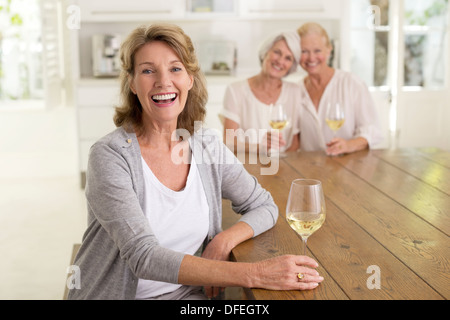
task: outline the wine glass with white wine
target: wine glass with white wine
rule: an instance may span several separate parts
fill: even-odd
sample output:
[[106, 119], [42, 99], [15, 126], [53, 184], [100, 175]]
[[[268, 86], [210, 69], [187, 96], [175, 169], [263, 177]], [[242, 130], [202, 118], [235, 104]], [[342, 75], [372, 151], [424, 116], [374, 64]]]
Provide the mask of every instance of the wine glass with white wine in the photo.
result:
[[[270, 105], [269, 108], [269, 124], [271, 128], [275, 130], [282, 131], [289, 123], [288, 117], [285, 108], [282, 104], [277, 104], [275, 105]], [[280, 154], [278, 150], [269, 149], [269, 156], [275, 156], [273, 155], [283, 156], [283, 154]]]
[[335, 103], [329, 103], [327, 106], [326, 117], [325, 119], [327, 124], [334, 134], [333, 137], [336, 138], [336, 135], [337, 131], [341, 128], [345, 121], [345, 116], [343, 107], [341, 103], [337, 102]]
[[326, 213], [326, 209], [324, 196], [321, 182], [319, 180], [309, 179], [297, 179], [292, 181], [286, 208], [286, 217], [288, 224], [301, 236], [303, 243], [303, 255], [306, 255], [307, 239], [324, 224]]

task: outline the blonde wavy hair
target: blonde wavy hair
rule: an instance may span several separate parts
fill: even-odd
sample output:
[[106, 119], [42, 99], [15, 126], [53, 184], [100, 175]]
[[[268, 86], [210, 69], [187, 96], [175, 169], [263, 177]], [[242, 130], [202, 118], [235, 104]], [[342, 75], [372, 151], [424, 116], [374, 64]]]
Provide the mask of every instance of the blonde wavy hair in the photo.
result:
[[203, 122], [206, 115], [206, 105], [208, 98], [205, 79], [203, 74], [200, 69], [193, 44], [189, 36], [187, 36], [181, 28], [175, 25], [165, 24], [158, 24], [154, 25], [137, 27], [121, 45], [120, 56], [122, 67], [120, 78], [121, 82], [121, 105], [115, 108], [114, 122], [117, 127], [124, 126], [132, 126], [138, 135], [143, 129], [142, 116], [142, 106], [137, 96], [131, 90], [130, 83], [134, 76], [135, 68], [135, 55], [138, 50], [146, 44], [155, 41], [161, 41], [165, 43], [176, 52], [187, 71], [194, 79], [193, 85], [188, 95], [185, 107], [178, 118], [177, 129], [187, 129], [192, 135], [194, 132], [194, 122], [199, 121]]
[[323, 37], [325, 44], [328, 48], [331, 48], [332, 46], [330, 39], [327, 32], [320, 24], [313, 22], [308, 22], [300, 26], [297, 30], [297, 32], [300, 37], [302, 37], [309, 34], [315, 34]]

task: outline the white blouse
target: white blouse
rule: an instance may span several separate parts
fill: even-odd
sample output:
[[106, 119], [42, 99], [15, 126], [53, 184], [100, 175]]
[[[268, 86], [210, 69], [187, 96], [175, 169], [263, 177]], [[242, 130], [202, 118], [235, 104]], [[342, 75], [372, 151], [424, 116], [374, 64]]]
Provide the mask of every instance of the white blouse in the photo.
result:
[[366, 85], [354, 75], [348, 72], [336, 69], [334, 74], [323, 94], [317, 111], [305, 87], [303, 78], [300, 83], [302, 106], [297, 126], [300, 128], [300, 149], [304, 151], [309, 151], [326, 150], [326, 145], [333, 137], [333, 132], [327, 125], [325, 121], [326, 113], [327, 104], [339, 102], [344, 106], [345, 121], [342, 127], [338, 130], [336, 135], [347, 140], [358, 137], [364, 137], [368, 142], [370, 148], [381, 142], [383, 138], [380, 122], [377, 110]]
[[[225, 93], [223, 107], [219, 115], [222, 119], [227, 118], [237, 123], [244, 132], [250, 144], [261, 143], [265, 133], [271, 130], [269, 123], [269, 106], [263, 103], [256, 98], [251, 89], [247, 79], [236, 82], [228, 86]], [[299, 132], [297, 126], [298, 111], [300, 108], [300, 92], [298, 84], [286, 81], [283, 81], [281, 92], [276, 104], [281, 104], [285, 106], [289, 121], [288, 126], [282, 130], [283, 137], [287, 144], [279, 150], [282, 151], [290, 147], [294, 136]]]

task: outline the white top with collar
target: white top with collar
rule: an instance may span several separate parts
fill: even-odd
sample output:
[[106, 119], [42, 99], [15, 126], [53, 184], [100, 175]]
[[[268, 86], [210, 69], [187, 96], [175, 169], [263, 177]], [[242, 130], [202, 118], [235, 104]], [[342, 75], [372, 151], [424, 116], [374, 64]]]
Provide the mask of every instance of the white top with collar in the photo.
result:
[[[237, 137], [242, 139], [247, 138], [251, 144], [262, 143], [264, 134], [271, 130], [269, 122], [269, 105], [259, 101], [253, 93], [247, 79], [230, 84], [227, 88], [224, 97], [223, 108], [219, 115], [222, 121], [227, 118], [237, 123], [245, 133], [245, 137]], [[291, 146], [293, 138], [298, 132], [297, 123], [298, 111], [300, 108], [300, 92], [298, 84], [283, 80], [281, 92], [276, 104], [281, 104], [285, 107], [289, 122], [288, 126], [282, 130], [282, 132], [286, 145], [280, 148], [280, 151], [284, 151]]]
[[304, 79], [300, 82], [302, 107], [298, 119], [298, 126], [300, 130], [300, 149], [303, 151], [311, 151], [326, 150], [326, 145], [333, 137], [333, 132], [327, 125], [325, 120], [327, 104], [339, 102], [344, 106], [345, 120], [343, 125], [337, 132], [337, 136], [347, 140], [358, 137], [364, 137], [368, 142], [370, 148], [381, 142], [383, 138], [378, 112], [366, 85], [361, 80], [351, 73], [336, 69], [335, 73], [326, 88], [321, 98], [317, 111], [304, 85]]

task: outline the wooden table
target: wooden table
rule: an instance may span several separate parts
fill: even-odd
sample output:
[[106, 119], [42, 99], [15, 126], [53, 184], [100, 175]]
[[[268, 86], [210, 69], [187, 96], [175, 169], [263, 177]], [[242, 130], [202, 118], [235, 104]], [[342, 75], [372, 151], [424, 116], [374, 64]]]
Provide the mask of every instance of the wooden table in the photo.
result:
[[[302, 246], [301, 240], [285, 221], [285, 209], [291, 181], [297, 178], [314, 178], [322, 181], [326, 200], [327, 216], [324, 225], [308, 239], [308, 255], [314, 258], [319, 264], [318, 272], [326, 279], [313, 291], [274, 291], [259, 289], [245, 289], [248, 299], [448, 299], [450, 295], [450, 243], [449, 239], [450, 225], [450, 153], [434, 148], [422, 149], [379, 150], [363, 151], [339, 157], [328, 157], [322, 152], [306, 152], [294, 153], [280, 160], [278, 173], [274, 175], [261, 175], [261, 164], [246, 164], [247, 170], [258, 178], [263, 187], [270, 191], [279, 209], [280, 215], [275, 227], [255, 238], [242, 243], [232, 251], [232, 259], [236, 261], [256, 261], [284, 254], [300, 254]], [[224, 205], [224, 215], [231, 215], [229, 206]]]

